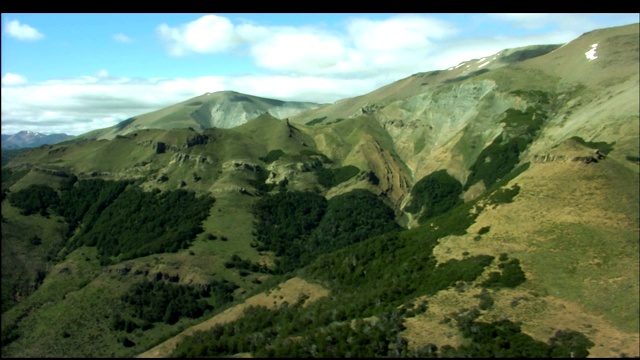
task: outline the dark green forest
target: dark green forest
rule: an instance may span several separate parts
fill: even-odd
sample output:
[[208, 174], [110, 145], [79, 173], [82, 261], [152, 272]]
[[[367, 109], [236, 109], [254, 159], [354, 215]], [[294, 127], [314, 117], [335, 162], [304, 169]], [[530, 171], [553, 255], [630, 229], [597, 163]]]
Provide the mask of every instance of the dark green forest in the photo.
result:
[[461, 203], [460, 195], [462, 194], [462, 185], [454, 178], [443, 169], [432, 173], [419, 180], [413, 187], [411, 191], [411, 200], [404, 209], [413, 214], [419, 214], [418, 221], [421, 223], [427, 219], [444, 213]]
[[111, 263], [157, 253], [174, 252], [187, 247], [194, 238], [202, 231], [201, 223], [208, 215], [214, 200], [211, 196], [196, 197], [195, 193], [182, 190], [145, 192], [129, 181], [110, 181], [95, 179], [77, 181], [72, 178], [61, 185], [60, 195], [52, 188], [47, 185], [33, 185], [9, 195], [9, 201], [26, 215], [36, 213], [47, 215], [49, 210], [64, 217], [69, 226], [68, 236], [70, 240], [66, 247], [65, 255], [83, 245], [97, 247], [103, 266]]
[[327, 253], [380, 234], [399, 229], [399, 226], [395, 223], [393, 210], [371, 192], [360, 189], [334, 197], [328, 201], [317, 193], [290, 191], [262, 197], [255, 204], [253, 210], [255, 221], [255, 232], [259, 250], [272, 250], [279, 257], [276, 261], [279, 273], [285, 273], [304, 266], [321, 254]]

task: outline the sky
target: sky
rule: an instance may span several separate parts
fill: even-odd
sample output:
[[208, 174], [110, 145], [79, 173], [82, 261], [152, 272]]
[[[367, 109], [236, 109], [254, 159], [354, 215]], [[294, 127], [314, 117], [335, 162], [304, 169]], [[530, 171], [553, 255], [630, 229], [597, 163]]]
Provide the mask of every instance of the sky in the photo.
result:
[[76, 135], [114, 125], [123, 120], [184, 101], [207, 92], [231, 90], [251, 95], [282, 100], [327, 103], [365, 94], [378, 88], [416, 73], [445, 69], [466, 61], [492, 55], [504, 49], [537, 44], [562, 44], [573, 40], [588, 31], [640, 22], [640, 13], [614, 14], [550, 14], [412, 13], [408, 14], [326, 13], [250, 13], [193, 14], [189, 13], [127, 14], [41, 14], [1, 13], [1, 130], [4, 135], [25, 130]]

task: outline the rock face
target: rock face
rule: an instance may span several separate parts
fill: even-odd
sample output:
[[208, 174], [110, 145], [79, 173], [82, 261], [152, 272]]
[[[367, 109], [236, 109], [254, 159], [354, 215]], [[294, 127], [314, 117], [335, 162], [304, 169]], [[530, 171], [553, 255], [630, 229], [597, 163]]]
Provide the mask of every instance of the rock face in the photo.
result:
[[154, 149], [156, 153], [157, 154], [161, 154], [165, 152], [166, 148], [166, 144], [162, 142], [158, 142], [154, 144]]
[[360, 148], [373, 175], [369, 175], [369, 179], [377, 179], [379, 191], [381, 195], [389, 199], [392, 204], [397, 207], [401, 204], [403, 198], [407, 195], [410, 188], [410, 178], [395, 158], [386, 150], [381, 147], [380, 143], [370, 136], [363, 137]]
[[[126, 124], [119, 124], [109, 128], [93, 131], [84, 135], [81, 135], [77, 138], [106, 139], [112, 139], [118, 136], [129, 134], [144, 129], [161, 129], [166, 130], [177, 129], [193, 129], [202, 130], [214, 128], [231, 128], [239, 126], [257, 117], [267, 113], [281, 120], [305, 111], [322, 107], [322, 104], [307, 102], [284, 101], [258, 97], [231, 91], [221, 91], [219, 92], [207, 93], [168, 107], [126, 120]], [[196, 136], [188, 143], [188, 147], [206, 142], [206, 137]]]

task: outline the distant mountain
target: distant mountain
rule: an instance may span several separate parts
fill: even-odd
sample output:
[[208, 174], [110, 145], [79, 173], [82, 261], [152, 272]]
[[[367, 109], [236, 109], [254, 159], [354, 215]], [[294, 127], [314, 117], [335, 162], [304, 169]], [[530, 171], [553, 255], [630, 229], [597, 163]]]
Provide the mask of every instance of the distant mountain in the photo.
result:
[[218, 91], [201, 95], [162, 109], [127, 119], [112, 127], [95, 130], [79, 136], [78, 139], [112, 139], [117, 135], [123, 135], [143, 129], [153, 129], [170, 130], [178, 128], [182, 129], [191, 128], [199, 131], [212, 128], [232, 128], [243, 124], [250, 120], [267, 113], [276, 118], [284, 119], [302, 112], [322, 107], [324, 105], [318, 103], [285, 101], [254, 96], [231, 91]]
[[62, 133], [46, 135], [42, 133], [30, 131], [21, 131], [13, 135], [3, 134], [1, 139], [2, 149], [9, 149], [28, 148], [37, 147], [46, 144], [51, 145], [70, 138], [73, 136]]

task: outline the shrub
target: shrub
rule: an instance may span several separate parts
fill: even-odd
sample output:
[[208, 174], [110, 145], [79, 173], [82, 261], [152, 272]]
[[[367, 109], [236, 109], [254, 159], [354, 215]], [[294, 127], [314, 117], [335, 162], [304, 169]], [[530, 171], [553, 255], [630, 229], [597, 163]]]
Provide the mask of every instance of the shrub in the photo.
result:
[[490, 228], [490, 226], [485, 226], [487, 227], [483, 227], [478, 230], [478, 235], [482, 235], [489, 232]]

